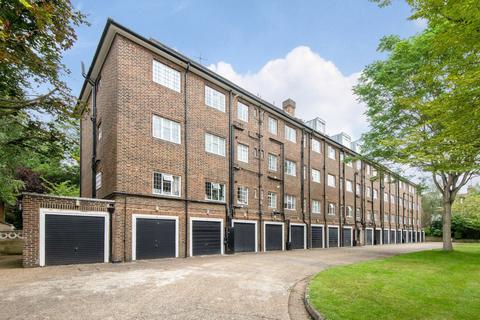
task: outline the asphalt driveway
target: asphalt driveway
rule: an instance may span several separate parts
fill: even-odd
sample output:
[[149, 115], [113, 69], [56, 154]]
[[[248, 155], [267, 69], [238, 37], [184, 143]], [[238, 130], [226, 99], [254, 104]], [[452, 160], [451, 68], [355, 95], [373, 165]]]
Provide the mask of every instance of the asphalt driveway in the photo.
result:
[[0, 270], [0, 319], [192, 319], [300, 319], [301, 300], [295, 301], [290, 294], [302, 279], [331, 266], [384, 257], [414, 251], [440, 248], [440, 243], [424, 243], [348, 248], [305, 250], [224, 256], [215, 256], [147, 261], [119, 264], [102, 264], [53, 267], [30, 269], [15, 268]]

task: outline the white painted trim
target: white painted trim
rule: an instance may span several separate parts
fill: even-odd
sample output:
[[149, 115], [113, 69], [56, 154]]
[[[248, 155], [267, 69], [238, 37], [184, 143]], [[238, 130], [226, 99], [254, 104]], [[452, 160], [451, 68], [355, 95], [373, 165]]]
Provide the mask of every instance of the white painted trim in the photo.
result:
[[325, 229], [323, 224], [311, 224], [311, 227], [321, 227], [322, 229], [322, 247], [320, 248], [325, 248]]
[[308, 248], [307, 247], [307, 233], [306, 226], [308, 226], [304, 223], [290, 223], [289, 238], [289, 242], [291, 242], [291, 226], [303, 226], [304, 232], [304, 249]]
[[232, 223], [231, 224], [233, 228], [235, 222], [242, 223], [246, 223], [255, 224], [255, 252], [258, 252], [258, 224], [256, 220], [246, 220], [236, 219], [232, 219]]
[[131, 239], [132, 249], [131, 247], [132, 253], [132, 261], [136, 261], [136, 232], [137, 220], [138, 218], [145, 219], [168, 220], [175, 220], [175, 257], [179, 257], [179, 218], [175, 216], [154, 215], [144, 214], [132, 214], [132, 234]]
[[[385, 228], [382, 230], [387, 231], [388, 240], [388, 244], [391, 244], [390, 238], [391, 238], [390, 234], [390, 230], [389, 228]], [[383, 235], [381, 236], [383, 237]], [[381, 239], [383, 240], [383, 238]]]
[[380, 245], [383, 245], [383, 232], [382, 228], [375, 228], [375, 230], [379, 230], [380, 232]]
[[[337, 228], [337, 239], [338, 247], [340, 247], [340, 234], [339, 225], [327, 225], [327, 236], [329, 239], [329, 228]], [[329, 246], [329, 241], [327, 241], [328, 246], [327, 247], [327, 248], [331, 248]]]
[[190, 217], [189, 230], [190, 237], [189, 238], [189, 253], [190, 257], [193, 257], [193, 248], [192, 244], [193, 240], [193, 231], [192, 227], [193, 221], [203, 221], [220, 222], [221, 224], [220, 228], [221, 228], [220, 242], [221, 246], [221, 253], [219, 254], [223, 255], [224, 253], [224, 220], [220, 218], [210, 218], [194, 217]]
[[276, 225], [282, 225], [282, 251], [286, 250], [285, 249], [285, 239], [284, 232], [285, 234], [284, 222], [266, 221], [264, 221], [263, 228], [263, 247], [265, 252], [267, 251], [266, 248], [266, 226], [267, 224]]
[[[365, 236], [364, 234], [365, 239], [365, 243], [366, 247], [368, 245], [374, 245], [374, 229], [370, 227], [369, 228], [365, 228]], [[367, 237], [367, 230], [372, 230], [372, 244], [368, 244]]]
[[104, 217], [105, 221], [104, 226], [104, 262], [109, 262], [110, 234], [110, 221], [108, 212], [104, 212], [90, 211], [89, 212], [70, 210], [66, 210], [52, 209], [40, 208], [39, 231], [39, 266], [45, 266], [45, 216], [48, 215], [82, 216]]
[[[351, 237], [350, 236], [351, 240], [350, 246], [353, 247], [353, 226], [342, 226], [342, 228], [345, 228], [350, 229]], [[343, 230], [342, 231], [343, 233]]]

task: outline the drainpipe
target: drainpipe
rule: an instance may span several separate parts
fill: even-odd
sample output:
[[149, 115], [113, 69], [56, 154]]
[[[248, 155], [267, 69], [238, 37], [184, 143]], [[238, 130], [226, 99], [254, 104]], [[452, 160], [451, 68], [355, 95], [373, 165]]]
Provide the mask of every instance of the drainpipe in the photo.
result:
[[[405, 221], [405, 192], [403, 192], [402, 199], [402, 209], [403, 223], [404, 229], [406, 224]], [[407, 243], [408, 233], [408, 228], [405, 233], [406, 235], [405, 243], [406, 241]]]
[[302, 130], [301, 147], [301, 206], [302, 220], [305, 225], [305, 227], [307, 230], [307, 240], [308, 238], [308, 226], [306, 225], [305, 212], [305, 189], [304, 185], [305, 181], [305, 177], [308, 173], [308, 179], [310, 182], [310, 172], [305, 169], [305, 161], [304, 157], [305, 157], [304, 151], [305, 147], [305, 132], [306, 131]]
[[312, 149], [311, 140], [312, 136], [309, 136], [309, 140], [307, 144], [308, 152], [308, 171], [309, 175], [308, 182], [308, 214], [309, 222], [307, 228], [307, 248], [311, 248], [312, 246], [312, 212], [311, 205], [312, 201], [311, 196], [311, 179], [312, 181], [311, 174], [312, 169], [311, 166], [311, 147]]
[[377, 173], [380, 177], [380, 194], [378, 195], [380, 200], [380, 214], [381, 222], [382, 242], [385, 243], [384, 234], [385, 222], [385, 218], [384, 197], [384, 186], [383, 173], [380, 173], [380, 170], [378, 170]]
[[[228, 203], [228, 207], [226, 211], [226, 223], [225, 230], [228, 231], [232, 225], [232, 221], [234, 213], [234, 147], [234, 129], [232, 121], [233, 121], [233, 100], [234, 96], [232, 91], [230, 89], [229, 96], [229, 112], [228, 116], [229, 128], [229, 175], [228, 182], [229, 188]], [[227, 237], [228, 250], [231, 254], [235, 250], [230, 247], [230, 243], [232, 239], [228, 239], [230, 236], [229, 232], [225, 232], [225, 237]]]
[[374, 243], [375, 245], [376, 235], [376, 220], [374, 206], [373, 195], [374, 185], [372, 180], [370, 178], [370, 189], [371, 187], [369, 198], [371, 201], [371, 211], [373, 215], [373, 226], [374, 230], [373, 235]]
[[328, 208], [326, 197], [327, 172], [326, 171], [326, 158], [327, 148], [328, 150], [326, 139], [323, 139], [323, 144], [324, 148], [323, 153], [323, 181], [324, 179], [323, 188], [323, 201], [324, 207], [323, 214], [324, 226], [323, 230], [324, 234], [324, 242], [327, 248], [328, 242], [327, 219], [326, 215]]
[[92, 114], [91, 118], [92, 124], [92, 151], [91, 166], [91, 170], [92, 174], [91, 181], [92, 191], [91, 189], [92, 198], [96, 198], [96, 182], [97, 160], [97, 97], [98, 85], [99, 79], [93, 80], [91, 78], [87, 78], [86, 74], [82, 73], [85, 79], [89, 82], [92, 87]]
[[344, 178], [342, 175], [341, 154], [344, 158], [344, 154], [343, 149], [339, 150], [338, 164], [338, 168], [339, 184], [338, 192], [339, 212], [339, 236], [340, 240], [339, 247], [343, 247], [344, 237], [342, 223], [342, 219], [343, 213], [345, 209], [345, 205], [342, 198], [342, 190], [344, 186], [342, 180]]
[[264, 112], [259, 107], [258, 116], [258, 135], [259, 141], [258, 150], [258, 207], [260, 226], [260, 242], [261, 244], [262, 234], [262, 218], [263, 214], [262, 197], [263, 192], [262, 187], [262, 153], [264, 156], [264, 153], [262, 147], [262, 137], [263, 139], [262, 131], [262, 127]]
[[188, 218], [189, 220], [188, 193], [189, 189], [188, 188], [188, 131], [188, 105], [187, 84], [189, 68], [190, 68], [190, 64], [188, 61], [184, 77], [184, 135], [185, 139], [184, 144], [184, 192], [184, 200], [185, 228], [185, 236], [184, 253], [184, 257], [187, 258], [188, 256], [188, 247], [189, 223]]
[[354, 228], [353, 241], [355, 246], [357, 246], [358, 245], [357, 232], [357, 192], [356, 188], [357, 184], [357, 180], [358, 172], [355, 171], [354, 174], [353, 182], [354, 200]]
[[365, 183], [366, 185], [365, 178], [365, 166], [364, 161], [361, 162], [360, 177], [360, 187], [361, 217], [361, 224], [364, 237], [364, 244], [365, 246], [367, 242], [366, 229], [366, 221], [365, 217], [366, 211], [365, 190]]

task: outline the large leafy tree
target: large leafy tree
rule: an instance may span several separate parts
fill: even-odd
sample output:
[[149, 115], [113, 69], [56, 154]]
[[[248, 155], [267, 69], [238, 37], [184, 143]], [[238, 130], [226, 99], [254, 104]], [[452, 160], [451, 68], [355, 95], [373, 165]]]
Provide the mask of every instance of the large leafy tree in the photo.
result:
[[[413, 11], [412, 19], [424, 19], [429, 23], [425, 31], [406, 39], [401, 39], [397, 36], [386, 36], [380, 41], [379, 51], [389, 54], [385, 60], [375, 62], [365, 68], [355, 89], [356, 94], [367, 106], [367, 115], [371, 128], [369, 132], [363, 136], [365, 153], [378, 161], [398, 163], [411, 166], [430, 173], [435, 185], [442, 194], [443, 208], [443, 250], [452, 250], [451, 233], [451, 207], [459, 190], [480, 172], [480, 8], [478, 1], [470, 0], [441, 1], [435, 0], [407, 0]], [[387, 5], [389, 1], [375, 1]]]
[[29, 167], [35, 161], [37, 166], [64, 157], [75, 143], [68, 131], [75, 125], [77, 114], [75, 110], [77, 103], [63, 79], [70, 72], [61, 62], [63, 52], [71, 48], [76, 39], [75, 27], [85, 23], [85, 15], [74, 9], [69, 0], [11, 0], [9, 1], [0, 1], [0, 175], [0, 203], [14, 203], [18, 192], [22, 190], [24, 183], [15, 174], [18, 167]]

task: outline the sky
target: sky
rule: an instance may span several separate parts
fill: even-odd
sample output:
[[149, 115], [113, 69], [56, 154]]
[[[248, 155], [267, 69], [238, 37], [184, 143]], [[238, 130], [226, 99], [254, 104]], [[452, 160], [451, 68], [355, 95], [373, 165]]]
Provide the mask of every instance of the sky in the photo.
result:
[[66, 80], [76, 95], [79, 91], [83, 81], [81, 74], [80, 61], [84, 61], [88, 69], [108, 16], [148, 38], [153, 38], [206, 66], [246, 89], [279, 107], [284, 100], [291, 98], [297, 103], [296, 116], [306, 121], [318, 116], [326, 121], [326, 132], [331, 135], [344, 131], [355, 140], [369, 128], [363, 114], [365, 107], [357, 101], [351, 90], [363, 68], [370, 63], [383, 57], [376, 50], [380, 38], [385, 35], [394, 34], [406, 37], [421, 31], [424, 26], [422, 21], [409, 21], [410, 9], [403, 1], [397, 0], [391, 7], [381, 8], [368, 0], [310, 1], [206, 1], [183, 0], [173, 1], [128, 1], [113, 0], [109, 1], [72, 1], [75, 7], [88, 15], [89, 27], [83, 26], [78, 29], [78, 40], [73, 48], [65, 53], [64, 62], [72, 72]]

